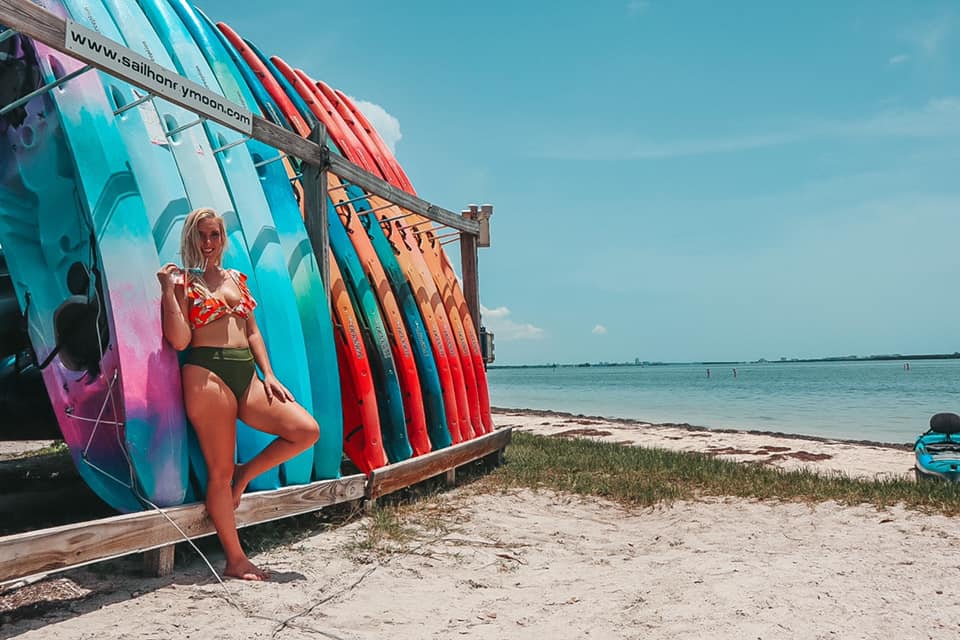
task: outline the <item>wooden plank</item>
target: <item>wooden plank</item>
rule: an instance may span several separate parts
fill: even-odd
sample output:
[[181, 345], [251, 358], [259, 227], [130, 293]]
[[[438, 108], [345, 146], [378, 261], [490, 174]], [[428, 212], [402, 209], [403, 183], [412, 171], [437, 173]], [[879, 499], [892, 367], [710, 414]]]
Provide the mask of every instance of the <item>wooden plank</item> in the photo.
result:
[[325, 161], [325, 154], [321, 146], [286, 129], [257, 116], [252, 116], [253, 122], [252, 137], [294, 157], [313, 165], [322, 167]]
[[409, 211], [417, 213], [449, 227], [475, 235], [479, 232], [479, 223], [470, 219], [465, 219], [449, 210], [437, 206], [399, 189], [385, 181], [367, 172], [337, 155], [331, 154], [329, 160], [329, 170], [336, 175], [357, 185]]
[[[183, 540], [181, 533], [170, 523], [171, 519], [190, 539], [214, 534], [213, 526], [202, 503], [164, 509], [166, 516], [156, 511], [139, 512], [8, 536], [0, 538], [0, 586], [13, 580], [36, 574], [52, 572], [169, 545]], [[335, 480], [327, 480], [304, 485], [245, 495], [236, 513], [238, 528], [317, 510], [322, 507], [363, 498], [368, 478], [359, 474]]]
[[486, 456], [507, 446], [512, 436], [512, 428], [503, 428], [476, 438], [472, 440], [382, 468], [373, 471], [369, 480], [367, 495], [368, 499], [374, 499], [435, 476], [469, 462]]
[[23, 34], [36, 39], [64, 51], [66, 38], [65, 21], [57, 16], [39, 7], [28, 0], [0, 0], [0, 23], [16, 30]]

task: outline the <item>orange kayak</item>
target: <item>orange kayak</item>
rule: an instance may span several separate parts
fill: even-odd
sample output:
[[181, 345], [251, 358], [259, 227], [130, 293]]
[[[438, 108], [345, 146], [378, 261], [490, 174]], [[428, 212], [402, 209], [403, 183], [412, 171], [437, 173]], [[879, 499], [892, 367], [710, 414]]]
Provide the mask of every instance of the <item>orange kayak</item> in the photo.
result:
[[[463, 439], [468, 439], [483, 432], [480, 416], [475, 373], [471, 362], [464, 359], [457, 338], [457, 318], [449, 317], [441, 290], [437, 288], [435, 277], [426, 263], [415, 241], [411, 241], [412, 235], [408, 236], [399, 223], [395, 223], [393, 230], [400, 242], [391, 239], [398, 250], [398, 261], [411, 281], [417, 277], [410, 274], [416, 272], [432, 307], [432, 312], [445, 345], [451, 370], [460, 417], [460, 431]], [[347, 152], [351, 160], [376, 175], [382, 175], [378, 165], [348, 123], [344, 121], [339, 112], [318, 87], [314, 95], [328, 119], [331, 136], [338, 145]], [[368, 203], [375, 208], [386, 207], [387, 203], [376, 197], [368, 197]], [[300, 77], [306, 82], [310, 79], [301, 73]]]
[[[490, 432], [493, 427], [490, 412], [489, 393], [486, 378], [486, 369], [475, 326], [457, 277], [446, 255], [435, 238], [428, 219], [418, 216], [411, 216], [418, 231], [416, 237], [418, 247], [437, 285], [458, 344], [464, 371], [472, 374], [464, 377], [475, 389], [475, 393], [471, 393], [471, 418], [477, 432]], [[356, 136], [381, 168], [380, 173], [381, 177], [401, 189], [414, 193], [412, 185], [388, 148], [369, 122], [346, 95], [338, 91], [328, 90], [325, 94], [336, 98], [340, 104], [337, 112], [348, 113], [353, 117], [344, 120], [353, 130]]]

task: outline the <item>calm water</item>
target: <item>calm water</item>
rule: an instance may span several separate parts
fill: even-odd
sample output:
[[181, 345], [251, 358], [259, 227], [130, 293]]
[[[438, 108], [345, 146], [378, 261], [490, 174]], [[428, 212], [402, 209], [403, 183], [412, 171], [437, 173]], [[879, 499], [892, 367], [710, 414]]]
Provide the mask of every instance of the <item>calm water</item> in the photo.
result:
[[889, 442], [910, 442], [927, 427], [930, 415], [942, 411], [960, 412], [960, 360], [910, 361], [910, 371], [904, 370], [902, 361], [874, 362], [767, 364], [737, 365], [737, 376], [733, 377], [732, 366], [711, 366], [711, 377], [707, 378], [705, 365], [672, 365], [649, 367], [579, 367], [514, 369], [491, 369], [488, 374], [492, 404], [500, 407], [544, 409], [661, 422], [682, 422], [714, 428], [750, 429]]

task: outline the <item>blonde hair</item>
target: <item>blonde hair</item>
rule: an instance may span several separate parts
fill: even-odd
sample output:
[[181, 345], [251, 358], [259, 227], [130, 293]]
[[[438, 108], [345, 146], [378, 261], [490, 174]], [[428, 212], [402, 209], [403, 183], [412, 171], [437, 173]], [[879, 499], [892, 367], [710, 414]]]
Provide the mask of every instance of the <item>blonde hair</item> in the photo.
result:
[[193, 210], [186, 218], [183, 227], [181, 237], [181, 256], [185, 273], [185, 284], [192, 284], [206, 294], [210, 293], [202, 276], [207, 266], [200, 245], [199, 223], [208, 219], [213, 220], [218, 224], [224, 249], [226, 248], [227, 238], [224, 220], [214, 209], [207, 207], [202, 207]]

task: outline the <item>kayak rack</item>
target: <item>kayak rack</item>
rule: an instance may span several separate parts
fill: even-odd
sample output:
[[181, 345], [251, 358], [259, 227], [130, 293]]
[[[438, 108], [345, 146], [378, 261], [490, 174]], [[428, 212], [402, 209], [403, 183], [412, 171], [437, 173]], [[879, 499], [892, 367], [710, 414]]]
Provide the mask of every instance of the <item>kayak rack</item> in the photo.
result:
[[[118, 44], [40, 7], [29, 0], [0, 0], [0, 24], [9, 28], [0, 35], [0, 43], [18, 33], [75, 58], [87, 66], [37, 90], [31, 96], [53, 89], [94, 68], [148, 92], [113, 115], [158, 97], [197, 114], [198, 120], [166, 133], [168, 137], [208, 119], [242, 133], [245, 142], [253, 138], [277, 149], [282, 156], [300, 160], [303, 172], [297, 177], [303, 188], [305, 227], [326, 287], [329, 287], [328, 171], [345, 181], [341, 188], [354, 185], [395, 205], [397, 213], [386, 220], [392, 221], [418, 215], [454, 231], [443, 235], [445, 245], [459, 235], [464, 297], [479, 334], [487, 362], [493, 362], [492, 334], [484, 330], [480, 322], [477, 248], [490, 246], [489, 222], [493, 205], [470, 205], [458, 214], [397, 188], [330, 151], [324, 126], [319, 124], [307, 139], [272, 123]], [[147, 569], [156, 576], [172, 572], [175, 543], [215, 533], [203, 504], [192, 504], [127, 514], [0, 537], [0, 588], [23, 584], [49, 574], [142, 551]], [[455, 483], [457, 468], [481, 459], [499, 465], [513, 432], [506, 427], [465, 442], [362, 474], [245, 495], [235, 515], [239, 528], [323, 509], [333, 505], [352, 502], [372, 509], [378, 498], [442, 474], [449, 485]], [[78, 45], [84, 37], [99, 41], [97, 53]], [[153, 75], [134, 72], [133, 68], [151, 68]], [[113, 58], [101, 54], [103, 46], [114, 52]], [[0, 105], [10, 111], [18, 104]], [[117, 60], [127, 60], [128, 66], [118, 65]], [[432, 235], [423, 241], [438, 242]], [[210, 108], [211, 100], [220, 108]]]
[[[329, 287], [329, 239], [327, 235], [327, 172], [331, 172], [345, 181], [396, 205], [403, 215], [419, 215], [458, 232], [460, 241], [463, 292], [477, 331], [481, 332], [477, 259], [477, 248], [490, 246], [489, 219], [493, 212], [492, 205], [470, 205], [458, 214], [402, 190], [331, 152], [328, 146], [325, 127], [320, 123], [307, 139], [279, 126], [155, 63], [122, 45], [48, 11], [27, 0], [0, 0], [0, 23], [8, 28], [0, 37], [0, 42], [18, 33], [58, 50], [84, 63], [85, 67], [77, 71], [77, 75], [94, 68], [148, 92], [128, 108], [157, 97], [197, 114], [198, 120], [166, 133], [170, 137], [183, 129], [210, 120], [239, 132], [248, 139], [255, 139], [276, 148], [282, 157], [296, 158], [305, 165], [299, 179], [303, 185], [306, 229], [326, 286]], [[64, 77], [37, 91], [43, 92], [69, 81], [73, 77]], [[82, 42], [95, 42], [95, 46], [84, 48]], [[492, 362], [492, 350], [487, 361]], [[15, 108], [14, 104], [0, 107]], [[217, 107], [210, 107], [211, 99]]]
[[[28, 583], [55, 573], [143, 551], [145, 572], [158, 577], [173, 572], [175, 543], [212, 535], [215, 531], [202, 502], [158, 510], [150, 510], [64, 525], [0, 537], [0, 589]], [[496, 466], [502, 462], [504, 451], [512, 437], [512, 428], [502, 428], [466, 442], [374, 470], [369, 476], [359, 474], [267, 491], [245, 494], [236, 513], [236, 525], [240, 528], [316, 511], [338, 504], [352, 503], [370, 512], [381, 497], [441, 475], [450, 486], [456, 483], [456, 469], [481, 459]]]

